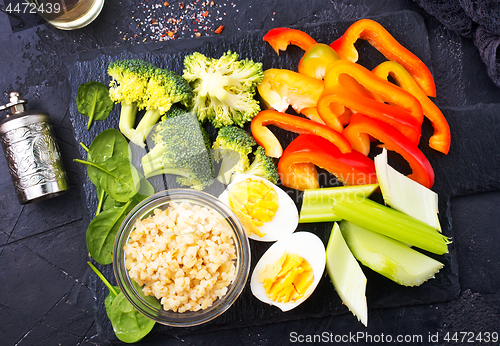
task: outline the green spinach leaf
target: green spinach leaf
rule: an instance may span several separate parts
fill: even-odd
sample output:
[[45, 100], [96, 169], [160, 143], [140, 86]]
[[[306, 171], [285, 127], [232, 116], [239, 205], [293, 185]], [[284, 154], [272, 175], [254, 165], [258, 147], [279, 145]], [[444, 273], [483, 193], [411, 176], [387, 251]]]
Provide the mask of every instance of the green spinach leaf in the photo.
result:
[[131, 158], [131, 150], [127, 140], [118, 130], [110, 128], [103, 131], [95, 137], [90, 146], [88, 153], [91, 157], [93, 162], [102, 162], [108, 158], [117, 156], [129, 159]]
[[[136, 194], [130, 201], [124, 204], [115, 201], [108, 196], [106, 200], [110, 200], [109, 205], [96, 215], [87, 228], [86, 239], [87, 248], [90, 254], [95, 260], [97, 262], [104, 265], [113, 263], [113, 249], [116, 236], [120, 226], [128, 213], [141, 201], [148, 196], [144, 195]], [[147, 180], [143, 179], [148, 184]]]
[[131, 201], [120, 207], [112, 207], [101, 212], [92, 219], [87, 229], [86, 240], [87, 248], [91, 256], [97, 262], [104, 265], [113, 263], [113, 248], [115, 239], [119, 228], [126, 216], [132, 201]]
[[91, 82], [80, 84], [77, 93], [76, 102], [78, 111], [82, 114], [88, 116], [89, 120], [87, 124], [87, 130], [90, 129], [94, 120], [103, 120], [107, 118], [114, 107], [114, 103], [109, 96], [109, 90], [103, 83], [92, 81]]
[[89, 177], [93, 175], [96, 180], [94, 184], [100, 187], [115, 200], [119, 202], [127, 202], [137, 193], [140, 185], [140, 176], [138, 172], [128, 159], [112, 156], [102, 162], [98, 163], [76, 159], [74, 161], [88, 165]]
[[[108, 129], [101, 132], [92, 142], [90, 147], [87, 151], [87, 161], [95, 163], [101, 163], [107, 159], [113, 157], [121, 157], [130, 161], [132, 156], [129, 144], [125, 137], [116, 129]], [[98, 172], [88, 166], [87, 171], [90, 181], [98, 187], [99, 181]]]
[[[139, 174], [141, 178], [139, 184], [138, 195], [134, 196], [134, 198], [140, 198], [141, 200], [155, 193], [154, 188], [148, 180], [143, 177]], [[104, 196], [98, 200], [102, 200], [101, 205], [102, 207], [98, 210], [101, 211], [114, 207], [121, 207], [126, 203], [116, 201], [108, 195], [104, 193]], [[98, 196], [101, 196], [100, 191], [105, 191], [99, 188], [98, 191]]]
[[139, 341], [151, 331], [155, 324], [155, 321], [151, 320], [140, 313], [134, 308], [121, 292], [112, 300], [110, 308], [107, 312], [108, 317], [112, 323], [115, 334], [121, 341], [128, 343], [133, 343]]
[[156, 322], [139, 313], [128, 301], [123, 294], [118, 286], [112, 286], [106, 278], [102, 274], [92, 263], [88, 262], [89, 265], [109, 289], [109, 293], [105, 300], [105, 306], [107, 315], [113, 327], [114, 333], [122, 342], [129, 343], [134, 343], [139, 341], [145, 337], [152, 329]]
[[102, 201], [102, 208], [99, 210], [102, 211], [115, 207], [120, 207], [124, 205], [125, 203], [116, 201], [108, 195], [104, 193], [104, 195]]

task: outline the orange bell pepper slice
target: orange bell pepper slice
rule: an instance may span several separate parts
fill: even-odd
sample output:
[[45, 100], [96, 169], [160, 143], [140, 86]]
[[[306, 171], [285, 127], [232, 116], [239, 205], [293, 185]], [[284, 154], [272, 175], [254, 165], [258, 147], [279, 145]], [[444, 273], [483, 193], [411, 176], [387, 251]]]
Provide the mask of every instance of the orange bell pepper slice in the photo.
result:
[[[310, 177], [314, 172], [308, 171], [311, 167], [302, 165], [298, 167], [294, 165], [309, 163], [324, 169], [336, 176], [338, 180], [347, 185], [373, 184], [377, 182], [374, 162], [366, 156], [356, 151], [352, 151], [348, 153], [342, 153], [337, 146], [333, 144], [324, 138], [310, 134], [301, 134], [288, 145], [278, 163], [278, 171], [282, 185], [302, 190], [306, 188], [315, 188], [306, 184], [311, 180]], [[301, 178], [298, 174], [303, 173], [306, 169], [306, 174], [305, 178]]]
[[316, 107], [306, 107], [301, 110], [301, 114], [305, 116], [309, 119], [315, 122], [325, 125], [325, 123], [320, 116], [318, 112]]
[[409, 113], [403, 109], [359, 95], [347, 89], [337, 86], [329, 89], [318, 101], [317, 107], [319, 115], [327, 125], [340, 132], [343, 130], [343, 125], [338, 117], [343, 114], [347, 108], [354, 112], [359, 112], [371, 117], [381, 120], [395, 127], [413, 143], [418, 146], [421, 134], [421, 127], [419, 122]]
[[423, 117], [422, 107], [417, 99], [408, 92], [384, 79], [376, 75], [371, 71], [360, 65], [346, 60], [338, 60], [330, 65], [324, 80], [324, 87], [326, 92], [335, 87], [342, 85], [340, 78], [344, 74], [352, 77], [363, 86], [371, 92], [379, 97], [383, 101], [406, 110], [414, 116], [421, 125], [423, 121]]
[[449, 126], [447, 121], [440, 109], [436, 106], [416, 83], [415, 81], [405, 68], [401, 65], [392, 61], [386, 61], [375, 67], [372, 71], [377, 75], [385, 79], [392, 77], [400, 87], [409, 92], [418, 99], [422, 107], [424, 116], [428, 118], [431, 122], [435, 133], [429, 138], [429, 146], [434, 149], [445, 154], [448, 154], [451, 142], [451, 135]]
[[279, 112], [272, 110], [265, 110], [258, 113], [251, 121], [251, 132], [257, 143], [263, 147], [267, 156], [277, 158], [282, 156], [283, 149], [279, 141], [273, 133], [267, 127], [267, 125], [273, 125], [285, 130], [301, 134], [315, 134], [324, 138], [337, 147], [343, 153], [351, 152], [351, 147], [348, 141], [338, 132], [326, 126], [301, 117]]
[[[323, 120], [319, 114], [317, 107], [309, 107], [301, 110], [301, 114], [305, 115], [307, 118], [318, 123], [326, 125], [326, 124]], [[340, 123], [342, 126], [346, 126], [349, 122], [350, 118], [351, 117], [353, 113], [352, 112], [349, 108], [345, 108], [344, 112], [342, 114], [338, 115], [338, 119]], [[337, 131], [340, 132], [342, 131]]]
[[[287, 169], [288, 170], [284, 171], [285, 160], [282, 165], [282, 172], [278, 171], [281, 181], [282, 185], [301, 191], [308, 189], [318, 188], [320, 187], [318, 177], [318, 173], [316, 167], [313, 163], [306, 162], [302, 162], [294, 163], [289, 164]], [[288, 158], [292, 160], [292, 157]]]
[[375, 21], [368, 19], [361, 19], [350, 26], [340, 38], [329, 45], [344, 59], [353, 62], [357, 62], [359, 54], [355, 46], [356, 40], [361, 39], [366, 40], [389, 60], [397, 62], [403, 66], [412, 76], [421, 89], [429, 96], [436, 97], [436, 87], [431, 73], [425, 64], [416, 56], [403, 46], [381, 25]]
[[315, 107], [320, 96], [324, 89], [323, 82], [324, 81], [311, 77], [286, 69], [269, 69], [264, 72], [263, 80], [257, 85], [258, 92], [267, 108], [272, 108], [278, 111], [283, 112], [287, 110], [290, 105], [295, 111], [299, 112], [304, 108], [311, 107]]
[[311, 36], [304, 32], [300, 30], [281, 27], [272, 29], [266, 33], [263, 38], [264, 41], [268, 42], [278, 55], [280, 50], [285, 51], [290, 44], [295, 45], [303, 49], [304, 51], [310, 48], [312, 45], [318, 43]]
[[360, 113], [356, 113], [352, 117], [350, 122], [343, 132], [344, 136], [348, 139], [354, 150], [367, 155], [370, 149], [365, 146], [366, 141], [363, 137], [370, 135], [381, 141], [387, 150], [394, 151], [401, 155], [408, 163], [412, 171], [408, 177], [428, 188], [433, 187], [435, 176], [431, 164], [425, 156], [415, 144], [410, 142], [404, 135], [393, 127], [384, 122], [364, 115]]

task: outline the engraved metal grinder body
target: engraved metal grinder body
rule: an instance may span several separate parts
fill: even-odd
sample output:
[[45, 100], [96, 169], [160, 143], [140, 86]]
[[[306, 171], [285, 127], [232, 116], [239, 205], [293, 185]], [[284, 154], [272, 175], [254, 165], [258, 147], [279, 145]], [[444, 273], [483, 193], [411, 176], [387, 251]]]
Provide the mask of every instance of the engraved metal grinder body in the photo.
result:
[[24, 105], [27, 101], [21, 98], [19, 92], [10, 92], [10, 103], [0, 107], [0, 111], [10, 109], [11, 113], [5, 119], [0, 122], [0, 138], [18, 199], [20, 204], [25, 204], [46, 199], [57, 196], [67, 191], [69, 187], [65, 171], [63, 167], [60, 152], [52, 131], [49, 115], [35, 111], [26, 111]]

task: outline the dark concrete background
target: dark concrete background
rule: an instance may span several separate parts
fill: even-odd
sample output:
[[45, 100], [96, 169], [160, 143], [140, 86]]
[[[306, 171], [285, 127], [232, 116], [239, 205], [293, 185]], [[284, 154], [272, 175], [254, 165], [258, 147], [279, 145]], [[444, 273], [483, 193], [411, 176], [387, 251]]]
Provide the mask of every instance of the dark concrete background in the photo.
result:
[[[29, 107], [50, 113], [72, 188], [67, 194], [44, 202], [21, 206], [17, 202], [4, 157], [0, 158], [0, 283], [0, 345], [103, 345], [108, 343], [99, 336], [94, 317], [95, 297], [90, 283], [92, 274], [86, 264], [85, 233], [89, 218], [81, 185], [84, 177], [72, 160], [78, 153], [69, 116], [69, 104], [71, 100], [65, 59], [77, 53], [103, 47], [133, 45], [170, 39], [197, 39], [197, 34], [208, 37], [220, 25], [226, 26], [221, 35], [233, 36], [252, 30], [266, 30], [280, 26], [355, 19], [403, 10], [412, 10], [422, 15], [428, 30], [438, 94], [436, 101], [440, 106], [470, 112], [472, 117], [480, 113], [482, 104], [500, 103], [500, 91], [489, 79], [476, 49], [471, 42], [449, 31], [411, 1], [397, 0], [374, 1], [367, 0], [333, 1], [221, 1], [185, 1], [183, 8], [178, 1], [162, 2], [131, 0], [107, 1], [99, 18], [86, 28], [69, 32], [58, 30], [31, 16], [8, 16], [4, 11], [10, 0], [0, 0], [4, 12], [0, 14], [0, 88], [4, 102], [11, 90], [20, 90], [29, 101]], [[374, 336], [421, 335], [425, 344], [464, 344], [461, 333], [500, 333], [500, 279], [498, 273], [500, 232], [499, 191], [482, 192], [453, 198], [450, 209], [455, 236], [454, 241], [459, 267], [460, 294], [452, 300], [436, 304], [369, 310], [369, 328], [364, 328], [349, 314], [270, 324], [264, 326], [230, 329], [158, 340], [145, 339], [140, 345], [217, 345], [277, 345], [290, 343], [290, 333], [342, 335], [361, 332]], [[444, 337], [456, 334], [459, 341], [445, 341]], [[439, 335], [438, 342], [429, 342], [429, 335]], [[471, 344], [485, 344], [476, 340]]]

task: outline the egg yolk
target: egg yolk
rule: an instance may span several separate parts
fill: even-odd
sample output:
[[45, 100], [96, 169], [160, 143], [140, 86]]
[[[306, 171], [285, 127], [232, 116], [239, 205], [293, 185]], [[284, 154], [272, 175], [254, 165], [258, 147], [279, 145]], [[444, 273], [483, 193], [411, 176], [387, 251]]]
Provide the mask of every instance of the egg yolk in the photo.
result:
[[263, 272], [259, 276], [259, 282], [263, 284], [267, 296], [274, 301], [284, 303], [293, 302], [303, 297], [314, 280], [314, 273], [308, 261], [296, 254], [289, 254], [285, 252], [275, 263], [267, 265]]
[[248, 234], [255, 234], [262, 238], [265, 234], [258, 229], [265, 223], [272, 220], [278, 209], [279, 205], [277, 192], [271, 187], [262, 181], [249, 178], [238, 183], [232, 186], [228, 192], [228, 200], [230, 208], [233, 210], [240, 220]]

